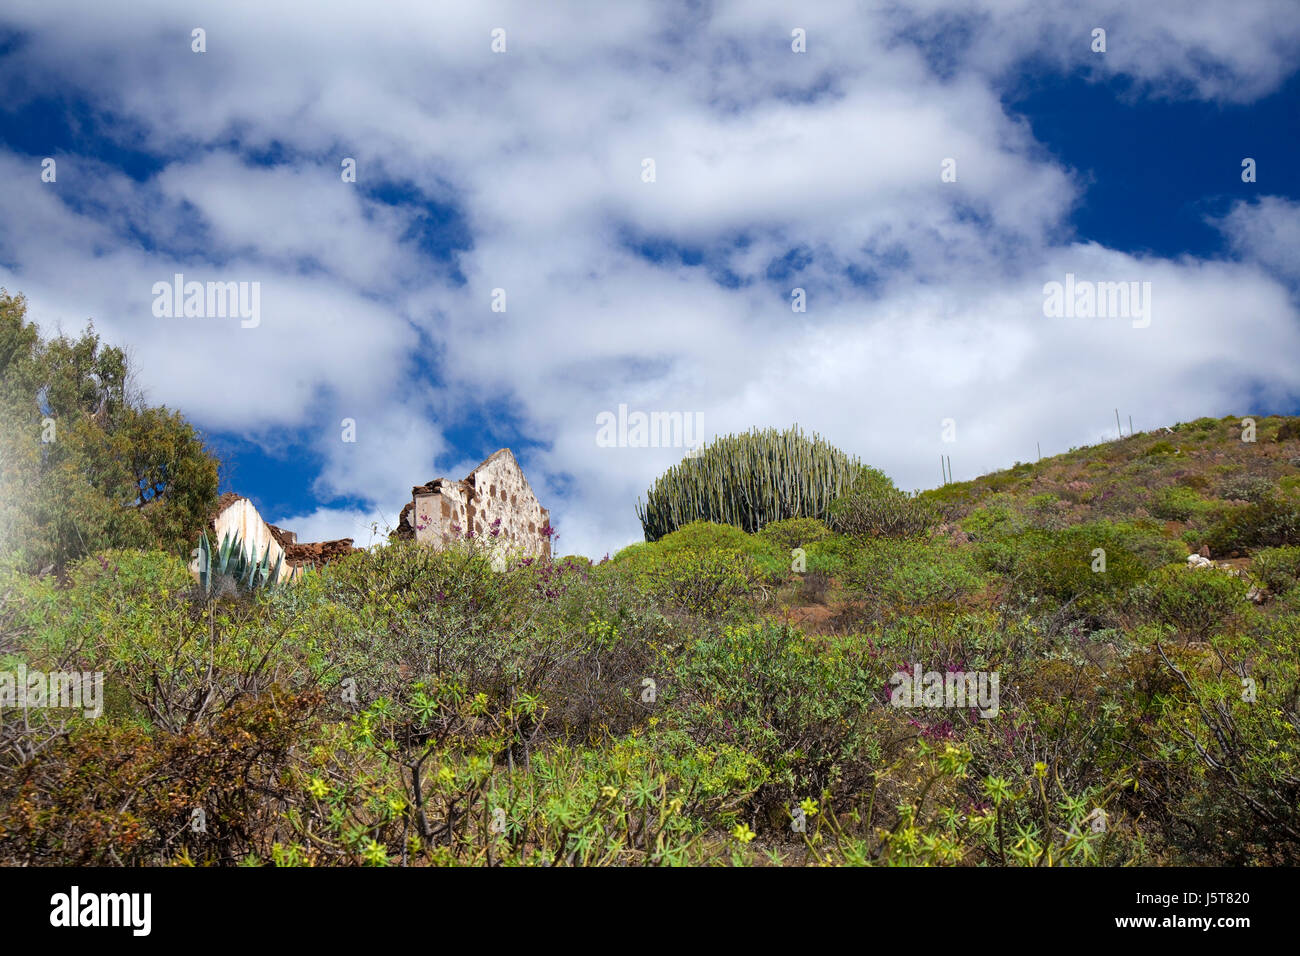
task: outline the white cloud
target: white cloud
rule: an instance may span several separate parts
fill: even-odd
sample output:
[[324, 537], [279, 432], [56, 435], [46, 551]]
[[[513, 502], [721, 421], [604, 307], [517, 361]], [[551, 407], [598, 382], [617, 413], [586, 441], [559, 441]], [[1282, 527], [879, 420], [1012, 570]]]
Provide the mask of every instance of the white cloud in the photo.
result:
[[1239, 200], [1223, 218], [1213, 221], [1223, 230], [1236, 254], [1246, 260], [1257, 262], [1265, 268], [1295, 284], [1300, 278], [1300, 203], [1275, 196], [1264, 196], [1254, 203]]
[[[545, 447], [519, 456], [561, 533], [559, 550], [603, 554], [639, 536], [633, 503], [681, 451], [597, 448], [595, 414], [618, 407], [701, 412], [709, 435], [797, 422], [888, 471], [905, 487], [935, 484], [941, 451], [963, 477], [1106, 435], [1115, 405], [1141, 428], [1295, 396], [1297, 308], [1278, 278], [1294, 245], [1295, 206], [1276, 199], [1234, 209], [1223, 223], [1241, 263], [1145, 260], [1073, 240], [1063, 225], [1082, 185], [1035, 142], [1027, 124], [1004, 111], [997, 79], [1026, 56], [1104, 77], [1127, 72], [1144, 92], [1239, 102], [1270, 93], [1290, 69], [1300, 27], [1279, 3], [1187, 4], [1176, 18], [1143, 4], [930, 0], [910, 6], [736, 2], [669, 8], [651, 3], [387, 4], [380, 13], [349, 4], [232, 2], [194, 14], [151, 0], [121, 10], [87, 2], [58, 12], [21, 0], [4, 14], [27, 32], [0, 87], [13, 103], [45, 83], [70, 82], [115, 118], [123, 145], [164, 152], [168, 165], [145, 183], [76, 156], [61, 157], [59, 184], [41, 184], [31, 158], [0, 152], [0, 283], [29, 294], [33, 318], [74, 328], [91, 315], [106, 337], [132, 346], [153, 399], [177, 406], [205, 428], [237, 431], [271, 448], [289, 430], [322, 457], [319, 500], [363, 500], [394, 519], [412, 486], [436, 476], [461, 477], [475, 462], [445, 436], [488, 409], [508, 408], [512, 428]], [[150, 287], [178, 270], [193, 278], [261, 281], [263, 321], [258, 328], [151, 317]], [[1067, 274], [1151, 282], [1156, 313], [1148, 330], [1104, 321], [1043, 318], [1042, 285]], [[464, 217], [470, 246], [444, 262], [428, 258], [410, 236], [416, 212], [367, 200], [364, 187], [383, 181], [407, 182]], [[305, 539], [368, 536], [369, 512], [326, 508], [280, 521]], [[797, 280], [768, 282], [768, 266], [796, 249], [808, 260]], [[251, 166], [247, 150], [280, 151], [288, 163]], [[791, 313], [787, 285], [807, 288], [808, 313]], [[958, 445], [939, 443], [939, 420], [958, 418]], [[491, 54], [489, 30], [506, 27], [510, 53]], [[790, 53], [791, 27], [808, 29], [808, 54]], [[339, 179], [341, 157], [358, 159], [358, 185]], [[654, 264], [628, 245], [655, 243], [669, 254]], [[205, 27], [209, 53], [190, 53], [189, 30]], [[1108, 53], [1089, 52], [1090, 30], [1108, 29]], [[940, 183], [940, 161], [957, 159], [958, 183]], [[507, 290], [509, 312], [489, 311], [492, 289]], [[357, 420], [358, 442], [340, 441], [342, 418]], [[642, 158], [656, 159], [657, 182], [640, 181]]]
[[396, 527], [399, 513], [374, 510], [320, 508], [308, 514], [284, 517], [270, 522], [276, 526], [295, 533], [297, 541], [301, 543], [329, 541], [351, 538], [355, 547], [363, 548], [386, 544], [388, 531]]

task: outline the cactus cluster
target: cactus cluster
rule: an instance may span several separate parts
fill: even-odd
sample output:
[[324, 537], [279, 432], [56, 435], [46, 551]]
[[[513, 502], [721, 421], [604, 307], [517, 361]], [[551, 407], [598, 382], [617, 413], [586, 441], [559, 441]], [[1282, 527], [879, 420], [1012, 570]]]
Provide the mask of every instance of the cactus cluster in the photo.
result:
[[270, 542], [260, 560], [247, 554], [239, 535], [224, 535], [219, 548], [215, 553], [204, 531], [200, 537], [196, 558], [196, 568], [200, 587], [205, 594], [212, 595], [215, 584], [229, 578], [238, 588], [252, 592], [260, 588], [269, 589], [278, 582], [284, 557], [283, 551], [277, 558], [273, 567], [270, 562]]
[[785, 431], [766, 429], [722, 437], [665, 472], [648, 491], [645, 504], [638, 498], [637, 511], [647, 541], [654, 541], [696, 519], [730, 524], [752, 533], [775, 521], [796, 517], [826, 519], [831, 503], [851, 489], [863, 470], [860, 462], [813, 434], [810, 439], [797, 426]]

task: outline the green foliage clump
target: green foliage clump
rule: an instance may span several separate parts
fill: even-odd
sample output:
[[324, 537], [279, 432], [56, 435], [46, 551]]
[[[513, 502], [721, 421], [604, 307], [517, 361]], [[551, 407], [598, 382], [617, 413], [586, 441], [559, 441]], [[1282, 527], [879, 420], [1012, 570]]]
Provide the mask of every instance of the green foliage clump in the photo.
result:
[[860, 546], [852, 540], [838, 535], [811, 543], [805, 548], [808, 572], [817, 572], [832, 576], [839, 576], [847, 569], [860, 550]]
[[1245, 473], [1231, 475], [1222, 481], [1218, 488], [1218, 496], [1225, 500], [1238, 500], [1259, 504], [1274, 496], [1276, 487], [1272, 481], [1262, 476]]
[[1274, 441], [1279, 443], [1287, 441], [1300, 439], [1300, 417], [1292, 417], [1283, 420], [1274, 436]]
[[962, 530], [976, 541], [986, 541], [1018, 534], [1028, 529], [1028, 523], [1020, 512], [1011, 507], [1005, 500], [999, 501], [995, 495], [988, 503], [970, 512], [961, 522]]
[[767, 525], [759, 533], [759, 538], [772, 542], [779, 551], [786, 552], [820, 541], [832, 535], [832, 530], [823, 522], [815, 518], [790, 518]]
[[1142, 457], [1147, 458], [1156, 458], [1168, 456], [1173, 456], [1179, 454], [1178, 450], [1174, 445], [1167, 441], [1157, 441], [1142, 452]]
[[1158, 570], [1133, 591], [1136, 601], [1151, 617], [1189, 637], [1204, 637], [1213, 633], [1241, 610], [1245, 601], [1247, 586], [1240, 578], [1214, 568], [1189, 568], [1185, 566], [1169, 566]]
[[1182, 521], [1205, 514], [1213, 507], [1213, 503], [1203, 498], [1190, 487], [1173, 485], [1161, 489], [1154, 498], [1149, 508], [1152, 515], [1163, 520]]
[[830, 511], [829, 524], [838, 533], [856, 537], [912, 538], [924, 535], [939, 522], [941, 517], [938, 507], [929, 500], [890, 488], [880, 489], [855, 490], [836, 501]]
[[1251, 570], [1256, 579], [1271, 592], [1279, 595], [1291, 590], [1300, 582], [1300, 546], [1262, 549], [1253, 556]]
[[881, 538], [870, 541], [857, 551], [844, 575], [846, 585], [866, 594], [874, 602], [896, 607], [951, 603], [979, 589], [985, 581], [975, 566], [972, 551], [956, 549], [943, 542], [931, 544], [914, 540], [894, 540]]
[[690, 613], [709, 616], [721, 616], [738, 607], [752, 590], [757, 575], [752, 561], [742, 554], [724, 551], [670, 553], [646, 570], [642, 581], [647, 593], [671, 606]]
[[689, 523], [680, 527], [657, 541], [657, 549], [664, 552], [677, 552], [681, 551], [700, 552], [715, 550], [726, 550], [741, 551], [747, 548], [751, 539], [745, 532], [732, 525], [700, 520]]
[[1300, 544], [1300, 503], [1278, 497], [1268, 497], [1260, 501], [1231, 509], [1211, 527], [1205, 536], [1207, 543], [1215, 554], [1248, 551], [1257, 548], [1290, 546]]
[[870, 756], [879, 751], [866, 718], [879, 680], [869, 665], [869, 652], [857, 641], [840, 641], [827, 645], [780, 624], [766, 622], [736, 625], [696, 640], [679, 669], [686, 719], [697, 731], [735, 743], [756, 757], [769, 776], [756, 798], [756, 812], [773, 814], [811, 794], [820, 795], [829, 790], [850, 793], [862, 786], [870, 773]]
[[1121, 594], [1141, 581], [1149, 571], [1176, 558], [1183, 549], [1161, 537], [1158, 532], [1135, 525], [1102, 521], [1072, 526], [1055, 533], [1031, 532], [1020, 538], [1012, 559], [1012, 569], [1019, 587], [1027, 594], [1067, 602], [1084, 599], [1086, 603], [1110, 595]]
[[195, 430], [176, 412], [146, 405], [129, 388], [131, 369], [122, 350], [103, 345], [92, 327], [75, 340], [61, 336], [43, 342], [35, 325], [26, 321], [26, 300], [0, 291], [0, 560], [33, 573], [49, 566], [58, 573], [81, 556], [111, 548], [161, 548], [171, 553], [185, 553], [217, 500], [218, 469]]

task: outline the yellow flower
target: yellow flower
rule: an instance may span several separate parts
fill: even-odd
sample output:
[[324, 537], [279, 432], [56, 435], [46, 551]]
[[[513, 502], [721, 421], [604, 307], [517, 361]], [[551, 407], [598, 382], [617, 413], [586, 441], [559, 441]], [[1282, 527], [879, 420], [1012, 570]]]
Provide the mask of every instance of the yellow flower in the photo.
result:
[[732, 831], [732, 835], [742, 844], [747, 844], [755, 838], [756, 834], [751, 830], [747, 824], [742, 823], [737, 825]]
[[1036, 777], [1042, 778], [1046, 776], [1047, 770], [1047, 765], [1043, 762], [1040, 761], [1035, 763], [1034, 768], [1034, 773]]
[[307, 789], [313, 796], [319, 799], [324, 798], [329, 792], [329, 786], [322, 780], [318, 778], [312, 778]]
[[606, 785], [601, 787], [600, 793], [602, 797], [612, 799], [618, 796], [619, 791], [615, 787]]
[[678, 813], [682, 810], [683, 804], [682, 800], [679, 798], [675, 798], [669, 802], [669, 807], [670, 813]]
[[805, 815], [810, 817], [815, 815], [819, 812], [818, 808], [818, 804], [816, 800], [812, 798], [805, 798], [800, 804], [801, 809], [804, 811]]
[[362, 856], [367, 865], [378, 866], [388, 865], [389, 860], [385, 847], [371, 838], [367, 838], [364, 843], [362, 849]]

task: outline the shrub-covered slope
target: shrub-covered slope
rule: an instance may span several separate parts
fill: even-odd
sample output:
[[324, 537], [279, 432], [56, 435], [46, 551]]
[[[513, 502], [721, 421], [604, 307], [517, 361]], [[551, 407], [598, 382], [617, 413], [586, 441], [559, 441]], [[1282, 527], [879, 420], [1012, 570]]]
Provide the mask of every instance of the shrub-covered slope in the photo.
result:
[[108, 551], [80, 562], [65, 581], [14, 574], [0, 584], [0, 670], [104, 672], [102, 716], [0, 705], [0, 861], [7, 863], [374, 865], [936, 864], [940, 865], [1297, 864], [1300, 854], [1300, 540], [1295, 537], [1300, 451], [1295, 420], [1259, 419], [1256, 443], [1242, 443], [1239, 419], [1205, 420], [1082, 450], [911, 497], [880, 484], [845, 496], [827, 518], [774, 521], [755, 533], [696, 521], [602, 561], [517, 562], [498, 573], [473, 542], [444, 553], [402, 543], [350, 556], [270, 593], [197, 589], [178, 559], [158, 552]]

